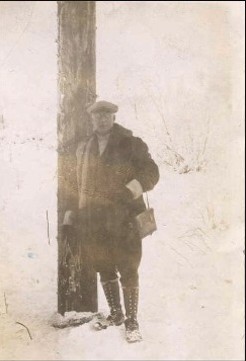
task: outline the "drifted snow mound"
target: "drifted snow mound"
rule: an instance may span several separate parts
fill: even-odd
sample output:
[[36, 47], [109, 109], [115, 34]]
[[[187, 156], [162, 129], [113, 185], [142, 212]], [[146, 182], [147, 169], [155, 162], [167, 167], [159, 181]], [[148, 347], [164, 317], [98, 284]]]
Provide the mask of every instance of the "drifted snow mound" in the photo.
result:
[[86, 323], [90, 322], [97, 315], [90, 312], [80, 312], [70, 311], [72, 312], [67, 312], [63, 315], [56, 313], [52, 316], [50, 320], [50, 324], [54, 327], [58, 328], [62, 328], [80, 325]]

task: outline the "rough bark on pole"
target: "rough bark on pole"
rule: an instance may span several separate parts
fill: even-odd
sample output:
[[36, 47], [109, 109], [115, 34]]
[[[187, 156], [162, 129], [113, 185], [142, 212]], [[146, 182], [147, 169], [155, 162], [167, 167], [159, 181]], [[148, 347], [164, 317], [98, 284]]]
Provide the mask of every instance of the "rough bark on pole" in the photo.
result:
[[95, 34], [96, 30], [95, 11], [95, 1], [58, 1], [58, 77], [59, 105], [57, 130], [58, 140], [58, 312], [62, 314], [68, 311], [89, 311], [93, 312], [97, 311], [97, 289], [96, 274], [88, 261], [86, 249], [81, 244], [81, 240], [76, 232], [70, 232], [64, 237], [62, 222], [66, 210], [76, 210], [78, 199], [77, 195], [75, 151], [79, 141], [87, 137], [90, 132], [86, 107], [96, 99], [95, 65]]

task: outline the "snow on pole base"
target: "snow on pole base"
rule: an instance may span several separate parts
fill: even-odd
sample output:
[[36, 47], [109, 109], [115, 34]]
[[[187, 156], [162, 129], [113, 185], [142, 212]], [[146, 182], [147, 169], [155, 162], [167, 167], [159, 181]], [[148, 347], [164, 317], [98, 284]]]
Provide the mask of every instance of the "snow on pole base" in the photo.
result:
[[57, 313], [52, 317], [51, 321], [51, 325], [56, 328], [62, 328], [76, 326], [82, 325], [82, 324], [90, 322], [95, 316], [96, 315], [90, 312], [78, 312], [72, 311], [70, 312], [66, 312], [63, 317], [61, 314]]
[[99, 313], [94, 319], [92, 323], [92, 326], [93, 330], [98, 331], [105, 329], [106, 329], [111, 325], [109, 321], [108, 321], [106, 317], [103, 313]]
[[107, 328], [110, 326], [119, 326], [123, 324], [125, 319], [124, 315], [123, 314], [118, 316], [117, 315], [115, 319], [114, 316], [110, 315], [107, 316], [107, 317], [102, 313], [97, 313], [93, 321], [92, 326], [93, 329], [99, 331], [97, 330], [102, 330]]

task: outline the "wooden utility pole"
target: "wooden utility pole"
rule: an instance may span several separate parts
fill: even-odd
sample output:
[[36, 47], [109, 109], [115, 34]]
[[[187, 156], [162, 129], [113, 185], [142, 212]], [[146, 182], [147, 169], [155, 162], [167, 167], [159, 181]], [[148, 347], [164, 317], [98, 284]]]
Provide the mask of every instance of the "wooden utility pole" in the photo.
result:
[[96, 99], [96, 86], [95, 36], [96, 30], [95, 7], [95, 1], [58, 1], [58, 65], [59, 73], [58, 78], [59, 104], [57, 132], [58, 138], [58, 312], [62, 314], [68, 311], [74, 311], [81, 312], [86, 311], [97, 312], [97, 284], [96, 274], [88, 260], [86, 248], [83, 244], [78, 228], [71, 230], [64, 235], [62, 224], [65, 210], [76, 210], [78, 201], [76, 178], [76, 160], [75, 153], [79, 141], [89, 135], [90, 131], [86, 107]]

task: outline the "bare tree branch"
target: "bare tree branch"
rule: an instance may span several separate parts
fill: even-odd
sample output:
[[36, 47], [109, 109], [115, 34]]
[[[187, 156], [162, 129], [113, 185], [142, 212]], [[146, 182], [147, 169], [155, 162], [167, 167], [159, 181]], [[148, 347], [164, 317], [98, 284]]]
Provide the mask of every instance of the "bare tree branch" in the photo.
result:
[[50, 239], [49, 224], [49, 219], [48, 210], [46, 210], [46, 215], [47, 229], [47, 233], [48, 243], [50, 246]]
[[174, 247], [170, 246], [169, 246], [178, 256], [182, 258], [189, 264], [192, 269], [193, 267], [193, 266], [186, 257], [176, 250]]
[[8, 305], [5, 292], [4, 291], [4, 295], [5, 309], [7, 315], [8, 312]]
[[151, 93], [147, 90], [148, 93], [159, 114], [161, 118], [163, 124], [165, 128], [166, 133], [169, 139], [170, 144], [174, 145], [173, 144], [172, 138], [171, 136], [167, 126], [166, 120], [163, 113], [162, 104], [161, 107]]
[[175, 155], [179, 157], [181, 161], [184, 161], [184, 159], [181, 154], [176, 151], [168, 145], [165, 143], [163, 143], [169, 151], [173, 152]]
[[27, 326], [22, 323], [18, 322], [15, 323], [18, 324], [24, 327], [27, 331], [30, 339], [32, 340], [33, 339], [29, 329]]
[[207, 119], [206, 126], [207, 124], [207, 129], [204, 140], [202, 148], [198, 153], [197, 158], [197, 162], [199, 166], [201, 156], [205, 156], [204, 155], [206, 151], [208, 141], [210, 133], [210, 119]]

